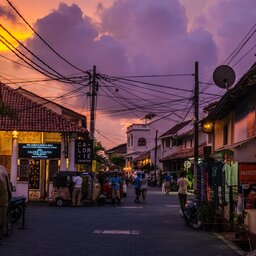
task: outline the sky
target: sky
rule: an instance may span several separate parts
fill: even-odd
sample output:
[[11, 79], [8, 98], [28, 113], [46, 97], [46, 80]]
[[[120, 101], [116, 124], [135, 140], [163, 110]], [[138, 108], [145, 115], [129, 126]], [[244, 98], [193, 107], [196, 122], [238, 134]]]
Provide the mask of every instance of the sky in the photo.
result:
[[[36, 0], [0, 0], [0, 81], [14, 88], [21, 87], [88, 116], [88, 129], [90, 122], [90, 87], [87, 74], [96, 66], [98, 86], [96, 105], [95, 137], [108, 149], [126, 142], [126, 127], [133, 123], [151, 122], [142, 118], [149, 113], [155, 113], [151, 126], [159, 131], [159, 135], [178, 123], [194, 116], [192, 102], [194, 87], [195, 62], [199, 63], [199, 77], [200, 87], [199, 102], [201, 110], [208, 104], [219, 99], [226, 92], [214, 84], [212, 78], [214, 70], [221, 65], [228, 65], [234, 69], [237, 81], [255, 63], [256, 43], [256, 4], [255, 0], [128, 0]], [[62, 80], [66, 82], [57, 82], [55, 78]]]

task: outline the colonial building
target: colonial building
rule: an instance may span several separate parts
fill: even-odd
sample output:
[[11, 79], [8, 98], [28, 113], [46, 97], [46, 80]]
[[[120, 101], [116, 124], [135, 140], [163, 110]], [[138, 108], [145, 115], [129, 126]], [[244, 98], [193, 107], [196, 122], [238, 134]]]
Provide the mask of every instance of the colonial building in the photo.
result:
[[[162, 162], [164, 172], [170, 171], [173, 172], [177, 172], [181, 170], [186, 169], [193, 170], [194, 150], [194, 130], [192, 121], [188, 120], [178, 124], [174, 126], [166, 132], [162, 134], [159, 138], [161, 141], [162, 150], [161, 155], [160, 162]], [[199, 128], [199, 157], [203, 157], [204, 149], [206, 145], [206, 135]]]
[[[234, 87], [228, 90], [217, 104], [212, 108], [210, 108], [208, 116], [203, 121], [204, 131], [213, 135], [212, 145], [214, 153], [217, 153], [223, 156], [223, 161], [232, 168], [232, 176], [236, 183], [229, 186], [230, 195], [235, 200], [230, 200], [230, 204], [226, 206], [229, 210], [227, 215], [230, 219], [233, 213], [236, 214], [236, 208], [245, 206], [246, 216], [246, 223], [249, 227], [251, 233], [254, 234], [255, 244], [256, 240], [256, 211], [256, 188], [256, 133], [256, 62], [249, 70], [238, 82]], [[239, 202], [236, 197], [237, 193], [237, 184], [238, 186], [238, 192], [243, 199], [243, 203], [239, 206]], [[231, 157], [227, 158], [229, 153]], [[225, 172], [226, 176], [229, 173]], [[233, 168], [234, 166], [238, 168]]]
[[86, 120], [84, 116], [40, 97], [32, 93], [20, 88], [15, 90], [3, 84], [0, 84], [0, 101], [2, 109], [7, 109], [7, 112], [3, 111], [0, 116], [0, 164], [6, 167], [16, 195], [23, 195], [27, 196], [28, 200], [41, 199], [45, 199], [49, 196], [51, 179], [54, 173], [59, 170], [64, 170], [75, 171], [81, 167], [75, 163], [75, 141], [79, 138], [88, 138], [88, 132], [86, 128]]
[[[145, 157], [149, 153], [146, 153], [155, 147], [157, 131], [154, 129], [148, 124], [133, 124], [127, 128], [127, 148], [126, 161], [126, 165], [129, 169], [133, 167], [134, 159], [145, 153]], [[147, 157], [144, 159], [148, 159], [149, 162], [147, 164], [151, 163], [151, 160], [150, 161]]]

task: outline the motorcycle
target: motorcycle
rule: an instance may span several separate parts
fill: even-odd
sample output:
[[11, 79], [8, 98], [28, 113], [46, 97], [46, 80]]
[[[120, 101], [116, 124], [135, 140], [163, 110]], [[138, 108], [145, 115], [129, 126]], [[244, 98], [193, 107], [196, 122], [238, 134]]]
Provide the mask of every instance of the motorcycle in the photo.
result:
[[26, 205], [26, 197], [24, 196], [19, 196], [17, 197], [12, 197], [9, 203], [8, 208], [8, 215], [9, 213], [11, 223], [15, 223], [19, 221], [21, 219], [23, 212], [23, 210]]
[[17, 223], [23, 216], [22, 222], [22, 226], [24, 226], [24, 209], [26, 206], [26, 197], [22, 196], [17, 196], [19, 197], [12, 197], [9, 202], [8, 207], [7, 214], [7, 218], [6, 231], [5, 229], [6, 236], [13, 232], [13, 224]]
[[201, 220], [198, 217], [198, 213], [199, 203], [201, 203], [197, 200], [193, 199], [194, 200], [189, 200], [187, 201], [184, 209], [184, 213], [183, 217], [186, 225], [189, 225], [193, 227], [193, 229], [199, 229], [201, 228], [203, 224]]

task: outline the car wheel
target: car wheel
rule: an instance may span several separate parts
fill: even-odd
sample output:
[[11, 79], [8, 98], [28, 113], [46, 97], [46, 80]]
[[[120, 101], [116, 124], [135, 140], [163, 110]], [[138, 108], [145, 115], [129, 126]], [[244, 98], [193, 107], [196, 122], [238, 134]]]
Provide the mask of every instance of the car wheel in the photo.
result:
[[64, 205], [64, 200], [61, 198], [57, 198], [55, 204], [56, 202], [56, 206], [60, 207]]

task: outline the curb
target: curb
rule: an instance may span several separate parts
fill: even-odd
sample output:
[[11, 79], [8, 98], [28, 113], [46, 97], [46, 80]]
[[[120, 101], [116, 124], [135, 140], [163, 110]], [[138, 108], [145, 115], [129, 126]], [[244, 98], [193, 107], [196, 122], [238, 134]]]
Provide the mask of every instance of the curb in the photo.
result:
[[213, 232], [212, 233], [221, 240], [229, 247], [233, 250], [239, 255], [244, 256], [245, 256], [250, 252], [247, 252], [243, 250], [236, 245], [230, 241], [226, 239], [221, 235], [217, 233]]

